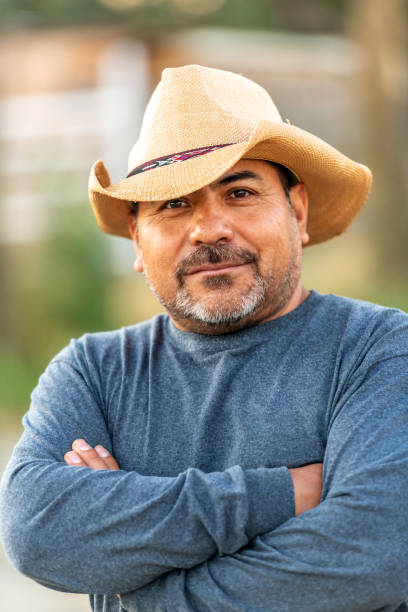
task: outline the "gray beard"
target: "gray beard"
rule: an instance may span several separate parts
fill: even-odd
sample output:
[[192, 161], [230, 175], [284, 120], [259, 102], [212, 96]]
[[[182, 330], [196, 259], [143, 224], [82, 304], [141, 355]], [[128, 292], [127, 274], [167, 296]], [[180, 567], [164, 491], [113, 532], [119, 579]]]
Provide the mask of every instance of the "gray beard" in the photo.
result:
[[[267, 297], [267, 287], [258, 267], [258, 260], [256, 255], [247, 250], [222, 244], [211, 246], [203, 245], [195, 251], [178, 265], [175, 273], [178, 283], [178, 288], [174, 299], [170, 302], [166, 300], [157, 292], [150, 279], [148, 270], [145, 266], [144, 273], [148, 284], [161, 303], [173, 318], [177, 320], [184, 319], [211, 326], [227, 325], [232, 324], [253, 313], [264, 305]], [[240, 264], [251, 264], [254, 268], [254, 280], [248, 288], [247, 293], [231, 292], [227, 300], [222, 299], [222, 289], [233, 287], [233, 281], [229, 273], [224, 273], [203, 279], [203, 283], [208, 289], [208, 295], [218, 292], [220, 296], [216, 304], [207, 304], [206, 294], [200, 298], [193, 298], [188, 289], [185, 282], [185, 275], [195, 266], [208, 263], [220, 263], [225, 262]], [[271, 283], [273, 279], [268, 279]]]
[[[189, 321], [199, 333], [212, 334], [228, 333], [258, 322], [258, 312], [262, 321], [262, 314], [265, 310], [268, 318], [273, 318], [286, 304], [293, 294], [300, 278], [301, 254], [296, 247], [296, 239], [291, 244], [291, 260], [282, 278], [278, 279], [271, 273], [267, 276], [263, 277], [260, 271], [257, 256], [249, 251], [227, 245], [202, 246], [198, 248], [178, 265], [175, 273], [178, 283], [176, 294], [171, 301], [164, 299], [152, 284], [146, 265], [144, 272], [148, 285], [172, 318], [178, 322]], [[198, 298], [193, 298], [185, 282], [185, 275], [195, 267], [209, 262], [214, 263], [228, 262], [233, 263], [249, 263], [254, 271], [254, 277], [246, 291], [229, 291], [228, 299], [223, 299], [222, 288], [233, 288], [233, 280], [228, 273], [209, 276], [202, 281], [208, 288], [208, 293]], [[207, 298], [215, 291], [219, 292], [219, 299], [214, 303], [211, 298], [209, 304]]]
[[[266, 297], [266, 289], [264, 281], [260, 273], [256, 271], [254, 284], [249, 288], [248, 294], [243, 295], [238, 293], [227, 300], [222, 301], [216, 306], [210, 306], [205, 303], [205, 300], [194, 300], [185, 285], [180, 288], [177, 293], [174, 302], [170, 308], [177, 313], [180, 313], [184, 318], [195, 321], [212, 325], [228, 324], [236, 322], [253, 313], [265, 303]], [[233, 284], [230, 275], [224, 274], [219, 276], [215, 276], [207, 279], [205, 284], [212, 290], [224, 287], [229, 287]]]

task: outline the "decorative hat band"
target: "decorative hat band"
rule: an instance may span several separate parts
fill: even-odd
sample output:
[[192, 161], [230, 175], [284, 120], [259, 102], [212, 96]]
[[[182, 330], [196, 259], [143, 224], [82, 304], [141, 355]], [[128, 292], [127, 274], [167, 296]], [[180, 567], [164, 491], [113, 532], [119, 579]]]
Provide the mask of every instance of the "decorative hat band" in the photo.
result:
[[[96, 162], [92, 168], [89, 183], [90, 200], [100, 228], [109, 233], [129, 238], [129, 211], [133, 201], [151, 202], [171, 199], [194, 192], [215, 181], [242, 159], [271, 161], [287, 168], [307, 189], [309, 204], [307, 229], [311, 244], [320, 243], [344, 232], [361, 209], [368, 195], [371, 183], [371, 173], [368, 168], [351, 160], [329, 144], [299, 127], [284, 123], [270, 95], [260, 86], [241, 75], [203, 66], [192, 65], [166, 69], [147, 107], [139, 138], [129, 154], [128, 177], [112, 185], [103, 161]], [[186, 164], [176, 163], [189, 160]]]
[[125, 177], [128, 178], [134, 175], [159, 167], [186, 160], [190, 158], [200, 156], [230, 145], [236, 143], [227, 143], [225, 144], [215, 145], [207, 147], [198, 148], [175, 153], [169, 156], [160, 157], [149, 161], [136, 167]]

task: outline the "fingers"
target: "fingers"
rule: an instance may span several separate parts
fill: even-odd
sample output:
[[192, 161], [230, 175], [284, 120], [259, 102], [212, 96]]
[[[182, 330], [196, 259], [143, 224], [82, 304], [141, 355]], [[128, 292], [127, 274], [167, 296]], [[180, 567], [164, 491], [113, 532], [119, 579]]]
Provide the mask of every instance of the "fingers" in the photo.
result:
[[82, 467], [89, 467], [95, 470], [118, 470], [119, 466], [114, 458], [102, 445], [97, 445], [94, 449], [83, 439], [78, 439], [73, 442], [72, 447], [73, 450], [64, 455], [64, 459], [67, 464], [71, 466]]
[[95, 449], [101, 459], [102, 458], [105, 462], [106, 464], [108, 469], [113, 470], [118, 470], [120, 469], [118, 464], [112, 455], [101, 445], [96, 445]]
[[67, 452], [64, 456], [64, 460], [67, 465], [79, 467], [84, 467], [88, 466], [86, 464], [81, 458], [78, 454], [73, 451], [69, 451], [71, 452]]

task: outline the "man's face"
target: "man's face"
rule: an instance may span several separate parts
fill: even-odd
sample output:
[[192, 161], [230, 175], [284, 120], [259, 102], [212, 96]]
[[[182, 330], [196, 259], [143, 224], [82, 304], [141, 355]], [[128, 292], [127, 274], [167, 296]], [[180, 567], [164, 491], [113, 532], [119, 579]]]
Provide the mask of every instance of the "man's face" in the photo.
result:
[[305, 297], [300, 281], [302, 244], [309, 240], [306, 232], [307, 196], [302, 183], [292, 187], [290, 204], [275, 168], [266, 162], [257, 160], [241, 160], [220, 178], [204, 188], [183, 197], [157, 202], [140, 202], [137, 219], [130, 218], [130, 230], [137, 250], [136, 270], [144, 272], [151, 287], [167, 310], [175, 325], [182, 330], [208, 334], [219, 334], [229, 332], [278, 317], [295, 308]]

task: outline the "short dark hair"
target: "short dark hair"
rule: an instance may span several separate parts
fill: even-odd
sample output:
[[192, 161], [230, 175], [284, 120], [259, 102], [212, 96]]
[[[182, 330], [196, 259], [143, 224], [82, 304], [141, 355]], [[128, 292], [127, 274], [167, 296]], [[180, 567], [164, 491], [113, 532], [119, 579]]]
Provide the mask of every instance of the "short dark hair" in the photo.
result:
[[291, 188], [299, 182], [299, 180], [293, 172], [283, 165], [272, 161], [266, 160], [270, 164], [274, 167], [278, 174], [280, 181], [285, 192], [289, 198], [289, 192]]
[[130, 208], [129, 213], [130, 215], [134, 215], [137, 216], [138, 212], [138, 208], [139, 204], [138, 202], [130, 201], [129, 202]]

